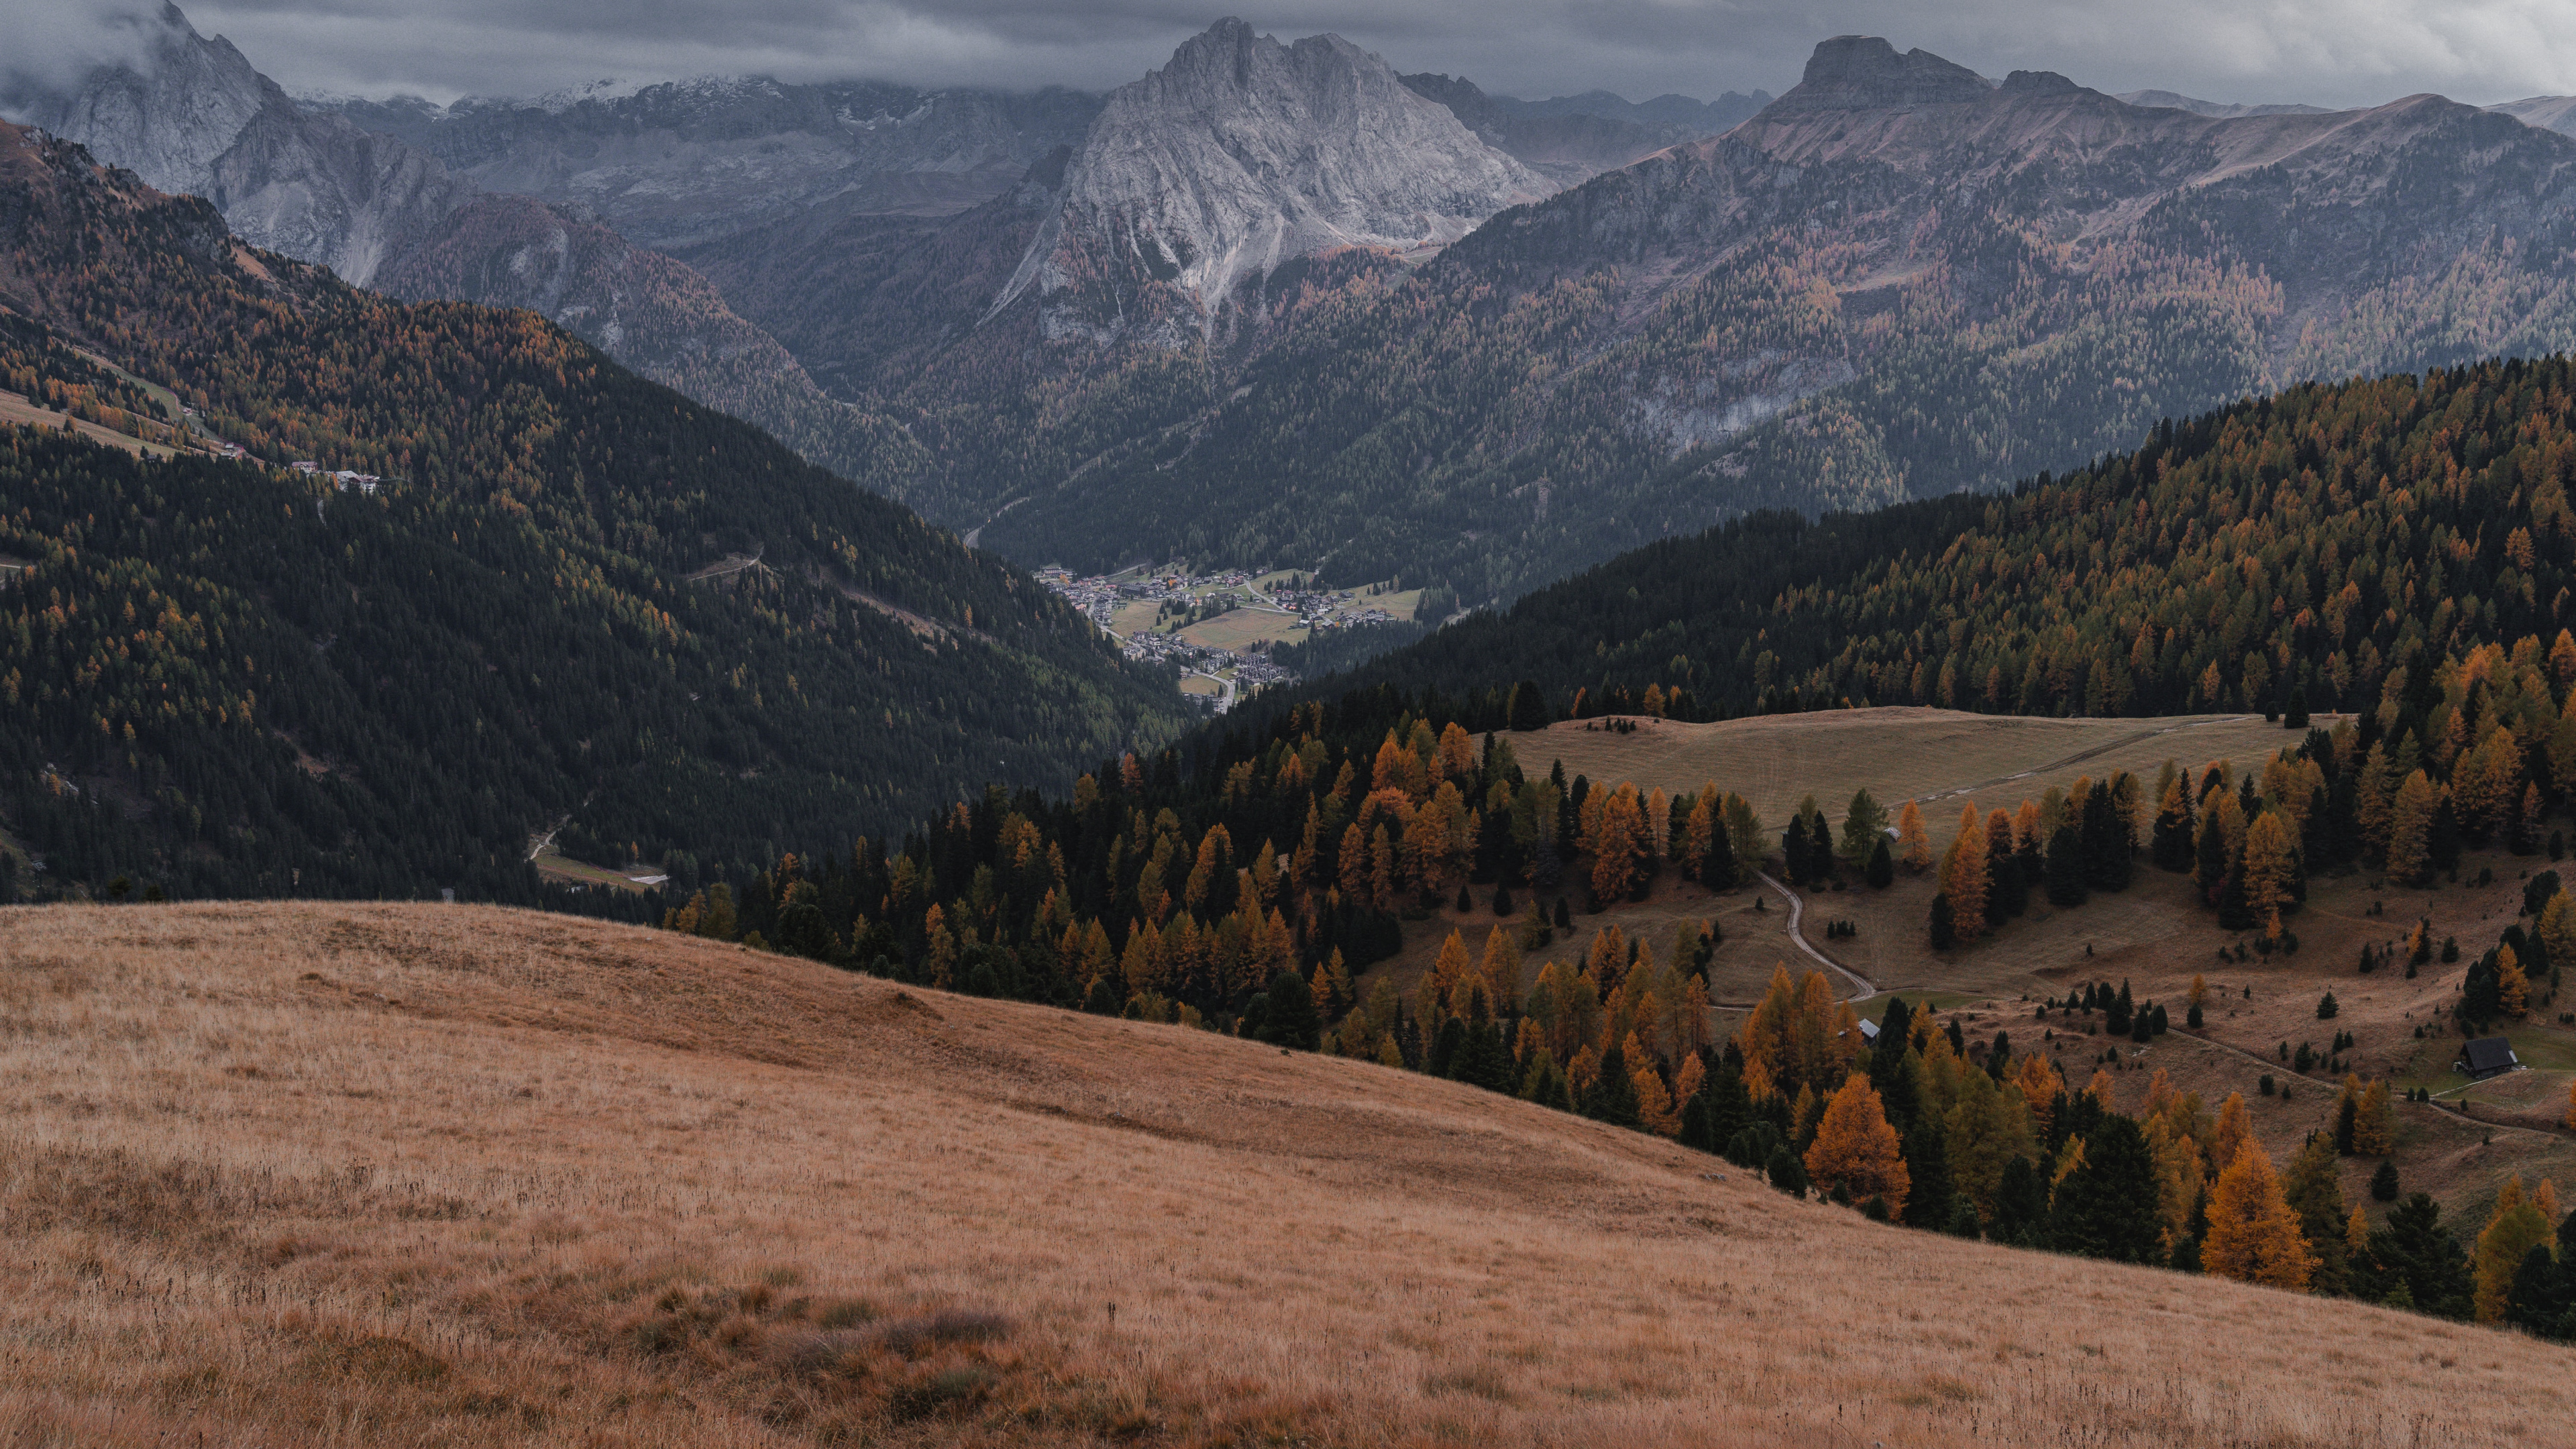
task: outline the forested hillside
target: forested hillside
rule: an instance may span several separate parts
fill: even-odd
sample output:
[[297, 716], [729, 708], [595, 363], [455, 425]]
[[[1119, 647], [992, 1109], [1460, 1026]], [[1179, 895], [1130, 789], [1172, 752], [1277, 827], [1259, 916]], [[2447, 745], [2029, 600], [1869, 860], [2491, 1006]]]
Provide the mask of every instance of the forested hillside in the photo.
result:
[[[608, 864], [658, 863], [687, 878], [873, 820], [907, 819], [989, 779], [1062, 779], [1080, 759], [1169, 735], [1178, 703], [1030, 580], [798, 458], [760, 432], [643, 381], [537, 317], [451, 304], [402, 306], [232, 240], [207, 204], [153, 194], [70, 147], [0, 127], [0, 305], [12, 311], [5, 382], [131, 423], [148, 400], [63, 348], [75, 341], [175, 395], [250, 458], [149, 460], [25, 430], [0, 441], [0, 553], [25, 566], [0, 578], [0, 686], [21, 727], [0, 733], [0, 801], [8, 829], [65, 880], [215, 894], [532, 894], [530, 839], [562, 822], [558, 843]], [[383, 476], [372, 496], [281, 466], [296, 460]]]
[[[2104, 781], [2104, 819], [2006, 821], [1991, 848], [2027, 890], [2122, 889], [2135, 850], [2196, 879], [2231, 930], [2264, 923], [2279, 904], [2249, 881], [2287, 856], [2420, 878], [2462, 839], [2530, 846], [2536, 825], [2576, 791], [2576, 635], [2567, 631], [2568, 471], [2576, 466], [2576, 367], [2556, 359], [2293, 392], [2164, 430], [2148, 449], [1999, 498], [1950, 499], [1808, 524], [1771, 516], [1641, 552], [1308, 692], [1261, 697], [1182, 753], [1107, 763], [1062, 800], [993, 791], [907, 833], [793, 861], [692, 903], [672, 924], [992, 993], [1265, 1025], [1284, 999], [1350, 1050], [1418, 1061], [1449, 1011], [1471, 1028], [1541, 1008], [1512, 1000], [1501, 965], [1584, 904], [1619, 901], [1667, 869], [1722, 888], [1773, 852], [1776, 841], [1730, 780], [1676, 795], [1547, 773], [1515, 757], [1514, 734], [1573, 710], [1702, 715], [1874, 702], [2050, 714], [2341, 708], [2360, 717], [2330, 733], [2288, 737], [2282, 766], [2231, 794], [2221, 780]], [[1502, 917], [1478, 961], [1445, 956], [1407, 1029], [1394, 998], [1357, 1000], [1351, 980], [1396, 947], [1403, 913], [1467, 892]], [[1788, 829], [1789, 877], [1829, 876], [1826, 818], [1810, 805]], [[1698, 946], [1684, 940], [1662, 959], [1657, 998], [1671, 1012]], [[1450, 996], [1456, 970], [1477, 963], [1492, 978], [1482, 1019]], [[1844, 827], [1841, 868], [1862, 868], [1885, 820]], [[1618, 971], [1602, 971], [1591, 995], [1604, 1012]], [[1959, 876], [1981, 919], [1991, 892]], [[1555, 1037], [1559, 1067], [1581, 1042]]]
[[2576, 528], [2566, 491], [2576, 463], [2576, 367], [2558, 356], [2292, 391], [2158, 429], [2145, 448], [2057, 478], [2044, 474], [2003, 497], [1960, 496], [1808, 521], [1771, 513], [1651, 546], [1460, 625], [1318, 691], [1385, 682], [1482, 698], [1466, 711], [1477, 728], [1504, 723], [1511, 683], [1531, 679], [1549, 718], [1576, 710], [1657, 708], [1694, 719], [1855, 703], [1924, 704], [2003, 713], [2093, 715], [2278, 708], [2297, 690], [2314, 710], [2422, 705], [2440, 686], [2448, 660], [2576, 623], [2568, 591]]

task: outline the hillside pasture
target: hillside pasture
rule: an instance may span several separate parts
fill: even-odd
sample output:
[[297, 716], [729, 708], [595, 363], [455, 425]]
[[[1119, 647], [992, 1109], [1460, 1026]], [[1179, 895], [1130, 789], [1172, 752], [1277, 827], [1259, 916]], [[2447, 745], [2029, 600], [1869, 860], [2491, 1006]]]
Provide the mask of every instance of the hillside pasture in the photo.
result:
[[276, 905], [21, 908], [0, 913], [0, 1212], [10, 1250], [0, 1257], [0, 1433], [28, 1444], [495, 1445], [1298, 1443], [1320, 1445], [2262, 1445], [2394, 1449], [2426, 1436], [2529, 1443], [2576, 1411], [2562, 1351], [2517, 1336], [2230, 1283], [1929, 1237], [1774, 1193], [1706, 1156], [1447, 1082], [1195, 1032], [952, 996], [685, 937], [487, 907]]
[[[1523, 769], [1541, 773], [1560, 760], [1568, 775], [1676, 793], [1709, 784], [1744, 795], [1774, 832], [1782, 829], [1802, 798], [1812, 793], [1837, 829], [1853, 791], [1865, 787], [1893, 813], [1904, 800], [1918, 799], [1937, 846], [1946, 844], [1962, 805], [2010, 808], [2050, 787], [2123, 769], [2152, 780], [2167, 758], [2192, 768], [2220, 758], [2257, 764], [2303, 737], [2257, 716], [2224, 715], [2142, 719], [2065, 719], [1993, 716], [1917, 707], [1882, 707], [1756, 717], [1697, 724], [1638, 717], [1635, 731], [1621, 734], [1595, 721], [1562, 721], [1543, 731], [1508, 736]], [[2331, 727], [2334, 717], [2316, 716], [2315, 723]]]

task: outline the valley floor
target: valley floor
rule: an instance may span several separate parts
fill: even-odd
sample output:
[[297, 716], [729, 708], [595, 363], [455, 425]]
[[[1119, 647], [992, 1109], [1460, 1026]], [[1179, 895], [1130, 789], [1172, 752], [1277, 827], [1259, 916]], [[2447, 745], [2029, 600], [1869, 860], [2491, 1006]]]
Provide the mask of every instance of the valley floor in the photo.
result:
[[1454, 1084], [1195, 1032], [943, 995], [669, 934], [485, 907], [180, 905], [0, 910], [0, 1430], [13, 1445], [1064, 1443], [1635, 1444], [2235, 1444], [2351, 1446], [2545, 1441], [2576, 1409], [2563, 1352], [2517, 1336], [2216, 1281], [1934, 1238], [1772, 1193], [1710, 1157]]

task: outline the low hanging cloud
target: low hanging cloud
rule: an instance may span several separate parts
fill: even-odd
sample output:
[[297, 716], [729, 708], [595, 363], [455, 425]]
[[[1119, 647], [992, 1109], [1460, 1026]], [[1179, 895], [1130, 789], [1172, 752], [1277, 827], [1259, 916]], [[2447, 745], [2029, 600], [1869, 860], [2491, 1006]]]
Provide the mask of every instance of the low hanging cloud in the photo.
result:
[[[2053, 69], [2101, 90], [2168, 88], [2215, 100], [2361, 106], [2428, 89], [2479, 103], [2576, 91], [2576, 7], [2565, 0], [2182, 0], [2074, 5], [2045, 0], [1549, 0], [1281, 0], [1244, 18], [1283, 39], [1336, 31], [1406, 69], [1465, 74], [1492, 91], [1535, 97], [1604, 87], [1633, 97], [1789, 87], [1816, 40], [1843, 32], [1885, 35], [1901, 49], [1919, 46], [1996, 77], [2014, 69]], [[222, 33], [289, 89], [431, 95], [530, 95], [607, 78], [650, 80], [709, 74], [770, 74], [790, 79], [870, 77], [930, 85], [1109, 88], [1164, 62], [1175, 45], [1215, 20], [1226, 0], [226, 0], [189, 9], [201, 33]], [[130, 54], [137, 19], [158, 7], [127, 0], [0, 0], [7, 68], [57, 74], [80, 56]]]
[[102, 3], [48, 3], [44, 0], [0, 0], [0, 98], [22, 87], [62, 87], [101, 63], [146, 64], [150, 55], [149, 37], [157, 30], [161, 0], [106, 0]]

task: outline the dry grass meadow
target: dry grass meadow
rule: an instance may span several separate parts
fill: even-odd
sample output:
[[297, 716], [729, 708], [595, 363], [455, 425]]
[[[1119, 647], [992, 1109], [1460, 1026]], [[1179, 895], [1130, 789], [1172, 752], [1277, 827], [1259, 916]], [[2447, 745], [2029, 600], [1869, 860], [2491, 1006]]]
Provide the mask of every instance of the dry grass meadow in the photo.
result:
[[[1748, 718], [1703, 724], [1640, 720], [1638, 730], [1623, 735], [1570, 720], [1509, 739], [1524, 769], [1543, 772], [1554, 761], [1597, 782], [1634, 781], [1640, 789], [1697, 790], [1707, 781], [1744, 795], [1774, 831], [1784, 827], [1803, 796], [1812, 792], [1836, 824], [1854, 789], [1866, 786], [1892, 813], [1903, 800], [1917, 799], [1939, 842], [1964, 805], [2010, 808], [2054, 784], [2124, 768], [2151, 781], [2166, 758], [2197, 766], [2219, 758], [2259, 761], [2303, 738], [2255, 715], [2187, 716], [2150, 719], [2069, 719], [1993, 716], [1920, 707], [1896, 706]], [[2338, 717], [2319, 716], [2315, 722], [2330, 728]]]
[[2516, 1336], [2235, 1285], [1931, 1238], [1767, 1192], [1708, 1157], [1444, 1082], [1194, 1033], [902, 988], [804, 963], [631, 928], [493, 909], [437, 906], [179, 905], [0, 910], [0, 1434], [10, 1446], [1049, 1444], [2320, 1446], [2551, 1442], [2576, 1412], [2566, 1353]]

